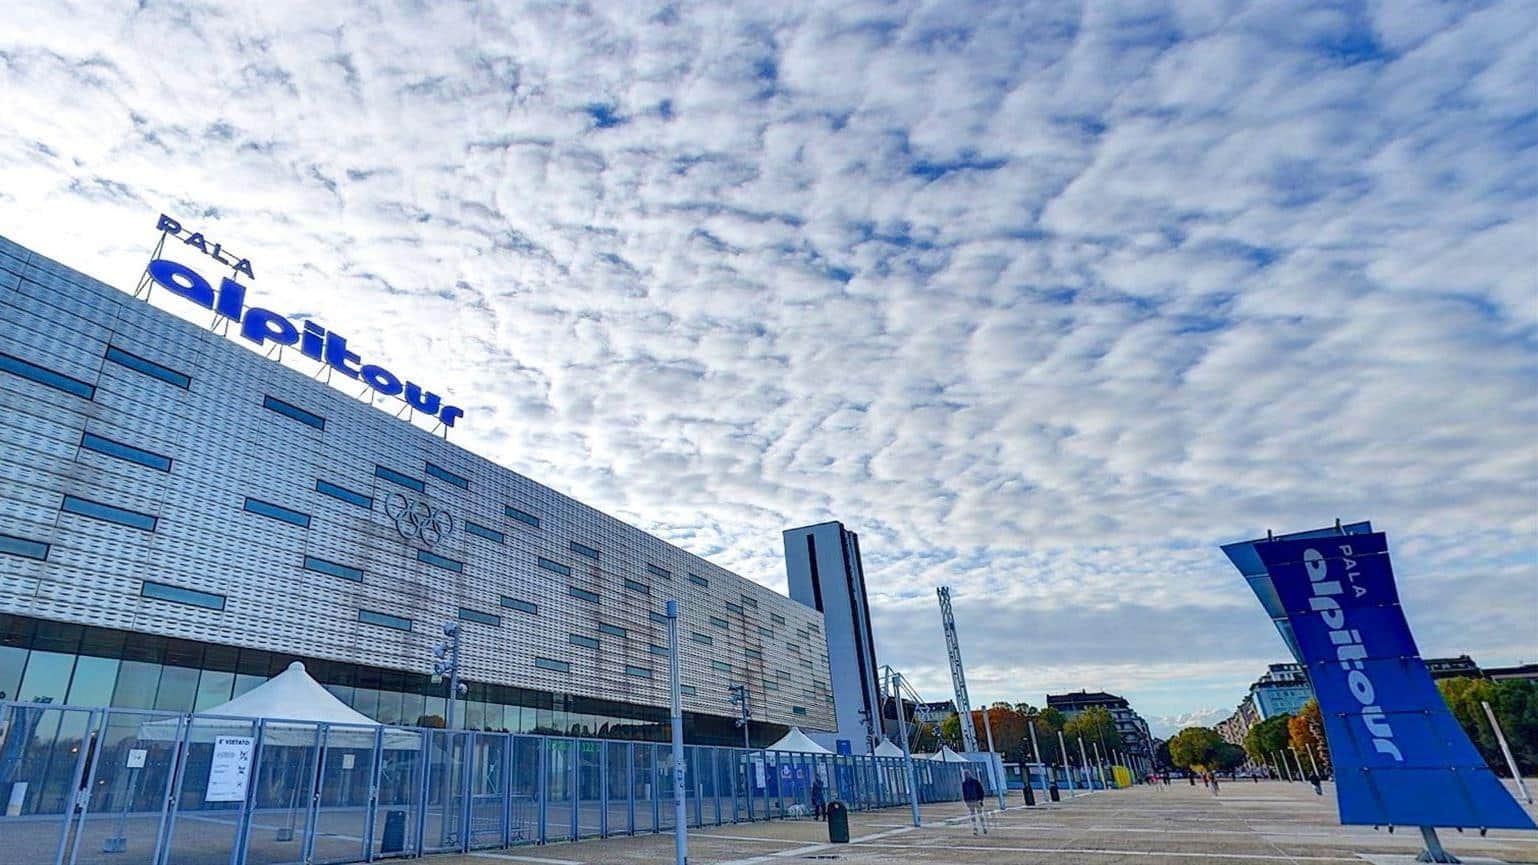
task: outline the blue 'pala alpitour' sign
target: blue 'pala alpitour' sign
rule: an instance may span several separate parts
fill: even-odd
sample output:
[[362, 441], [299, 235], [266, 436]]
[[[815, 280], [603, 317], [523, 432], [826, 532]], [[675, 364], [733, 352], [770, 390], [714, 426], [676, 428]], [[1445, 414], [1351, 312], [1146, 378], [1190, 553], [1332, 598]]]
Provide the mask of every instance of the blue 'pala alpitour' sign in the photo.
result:
[[[155, 258], [147, 267], [148, 276], [157, 284], [171, 292], [240, 325], [240, 336], [261, 346], [271, 343], [296, 348], [304, 356], [325, 364], [348, 378], [362, 381], [381, 394], [402, 399], [414, 409], [435, 417], [446, 427], [453, 427], [456, 420], [464, 414], [460, 408], [444, 404], [440, 396], [398, 376], [378, 364], [363, 364], [360, 356], [349, 349], [347, 339], [337, 333], [328, 331], [312, 320], [304, 320], [301, 328], [284, 316], [272, 310], [245, 306], [246, 287], [229, 277], [222, 278], [217, 291], [212, 283], [187, 265], [165, 258]], [[188, 232], [185, 237], [180, 223], [162, 214], [157, 227], [169, 237], [174, 237], [230, 267], [233, 271], [251, 276], [252, 270], [249, 260], [224, 258], [222, 246], [208, 242], [200, 232]]]
[[1319, 705], [1334, 769], [1340, 820], [1347, 825], [1533, 829], [1534, 823], [1484, 761], [1446, 705], [1421, 658], [1399, 601], [1385, 536], [1362, 524], [1227, 545], [1224, 550], [1247, 578], [1277, 623], [1299, 663], [1304, 664]]

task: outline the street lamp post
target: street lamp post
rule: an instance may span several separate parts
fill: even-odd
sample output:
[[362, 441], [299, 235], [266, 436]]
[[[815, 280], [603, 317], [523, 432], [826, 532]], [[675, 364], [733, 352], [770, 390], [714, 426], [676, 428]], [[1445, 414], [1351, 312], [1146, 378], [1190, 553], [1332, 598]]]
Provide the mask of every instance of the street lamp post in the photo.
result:
[[[434, 645], [434, 675], [448, 675], [448, 697], [445, 715], [445, 758], [451, 764], [454, 745], [455, 710], [458, 698], [467, 691], [467, 687], [459, 681], [460, 652], [460, 630], [457, 622], [449, 621], [442, 626], [442, 632], [448, 639]], [[452, 772], [443, 771], [443, 801], [445, 810], [440, 841], [446, 847], [451, 835], [451, 821], [447, 806], [451, 799]]]
[[739, 715], [734, 725], [742, 729], [745, 749], [750, 749], [750, 694], [745, 684], [734, 684], [729, 686], [730, 695], [730, 702], [739, 707]]
[[921, 822], [917, 786], [916, 772], [908, 741], [904, 710], [900, 696], [901, 675], [892, 670], [893, 690], [898, 696], [897, 704], [898, 726], [907, 778], [912, 819], [914, 827], [921, 827]]
[[1064, 771], [1065, 777], [1069, 785], [1070, 798], [1076, 796], [1075, 784], [1073, 782], [1072, 772], [1069, 767], [1069, 759], [1064, 737], [1062, 731], [1058, 729], [1057, 736], [1059, 741], [1060, 751], [1060, 756]]
[[[1042, 760], [1037, 740], [1035, 725], [1036, 715], [1033, 714], [1028, 717], [1028, 729], [1033, 758], [1035, 762], [1045, 765]], [[1029, 774], [1026, 780], [1029, 784]]]
[[665, 605], [665, 614], [668, 622], [671, 747], [673, 762], [673, 783], [675, 818], [675, 865], [688, 865], [687, 816], [685, 794], [686, 775], [684, 759], [679, 641], [678, 636], [678, 601], [669, 599]]

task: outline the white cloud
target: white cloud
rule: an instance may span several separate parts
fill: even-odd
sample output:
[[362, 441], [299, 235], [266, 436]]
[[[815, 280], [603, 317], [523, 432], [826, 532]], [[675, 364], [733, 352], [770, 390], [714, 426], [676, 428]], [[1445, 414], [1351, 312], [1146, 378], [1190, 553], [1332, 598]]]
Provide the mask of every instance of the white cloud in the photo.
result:
[[160, 209], [194, 222], [252, 256], [268, 303], [336, 323], [391, 367], [446, 386], [467, 410], [459, 442], [773, 586], [783, 585], [779, 530], [833, 517], [862, 532], [883, 655], [935, 696], [947, 690], [932, 585], [954, 586], [977, 697], [1039, 700], [1043, 688], [1121, 689], [1153, 716], [1231, 704], [1283, 647], [1215, 544], [1264, 532], [1369, 516], [1392, 535], [1409, 611], [1428, 655], [1467, 650], [1490, 662], [1538, 658], [1529, 626], [1538, 606], [1538, 268], [1533, 17], [1518, 3], [1426, 8], [1377, 3], [1354, 13], [1284, 4], [904, 4], [667, 6], [287, 4], [98, 6], [23, 1], [1, 12], [0, 232], [121, 286], [138, 275]]

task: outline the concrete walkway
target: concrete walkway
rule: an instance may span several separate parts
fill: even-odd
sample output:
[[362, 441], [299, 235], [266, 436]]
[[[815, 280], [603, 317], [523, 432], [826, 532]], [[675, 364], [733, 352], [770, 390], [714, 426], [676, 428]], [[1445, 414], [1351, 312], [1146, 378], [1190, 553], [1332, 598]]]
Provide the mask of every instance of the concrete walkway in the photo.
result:
[[[851, 815], [852, 845], [828, 845], [825, 826], [811, 821], [759, 823], [691, 830], [690, 865], [783, 865], [816, 861], [872, 865], [894, 863], [933, 865], [1119, 865], [1123, 863], [1222, 865], [1406, 862], [1420, 849], [1418, 834], [1412, 830], [1394, 833], [1337, 825], [1332, 790], [1318, 798], [1305, 783], [1225, 783], [1216, 797], [1201, 786], [1178, 785], [1093, 793], [1053, 805], [1025, 808], [1017, 792], [1008, 810], [991, 814], [992, 826], [987, 836], [973, 835], [960, 804], [925, 806], [923, 829], [910, 826], [906, 808]], [[428, 858], [433, 865], [493, 865], [497, 862], [553, 865], [664, 865], [673, 861], [672, 835], [650, 835]], [[1538, 863], [1538, 833], [1492, 831], [1487, 838], [1449, 831], [1442, 835], [1447, 848], [1467, 861]]]

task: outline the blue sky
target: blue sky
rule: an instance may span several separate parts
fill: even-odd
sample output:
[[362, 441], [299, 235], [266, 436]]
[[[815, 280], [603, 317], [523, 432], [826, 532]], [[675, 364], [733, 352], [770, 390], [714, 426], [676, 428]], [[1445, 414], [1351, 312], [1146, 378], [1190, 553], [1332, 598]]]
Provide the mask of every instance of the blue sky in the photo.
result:
[[1216, 545], [1254, 535], [1367, 517], [1390, 533], [1409, 614], [1428, 656], [1470, 652], [1487, 664], [1538, 657], [1538, 5], [1531, 3], [670, 4], [71, 3], [18, 1], [0, 10], [0, 232], [125, 288], [142, 269], [158, 212], [172, 213], [252, 258], [263, 303], [332, 323], [384, 364], [447, 390], [466, 411], [456, 441], [771, 586], [782, 587], [781, 529], [836, 518], [862, 533], [881, 659], [905, 670], [927, 697], [948, 692], [933, 586], [953, 586], [974, 699], [1030, 699], [1070, 686], [1120, 691], [1164, 724], [1226, 712], [1284, 647]]

